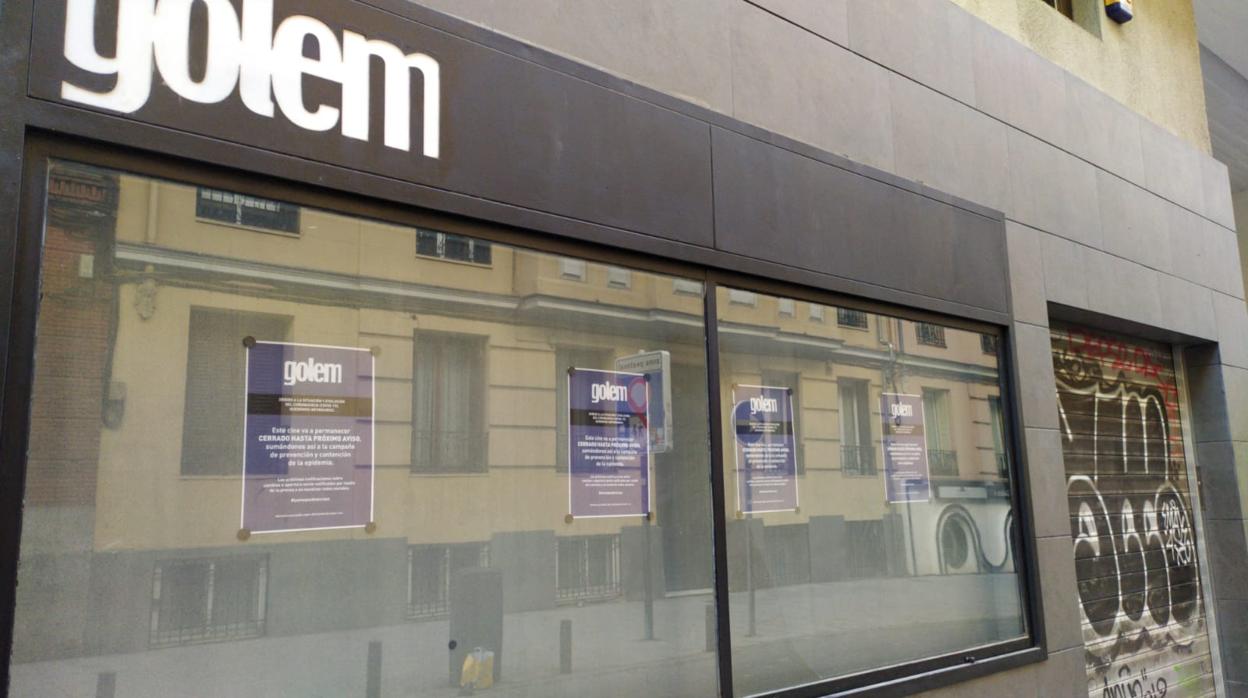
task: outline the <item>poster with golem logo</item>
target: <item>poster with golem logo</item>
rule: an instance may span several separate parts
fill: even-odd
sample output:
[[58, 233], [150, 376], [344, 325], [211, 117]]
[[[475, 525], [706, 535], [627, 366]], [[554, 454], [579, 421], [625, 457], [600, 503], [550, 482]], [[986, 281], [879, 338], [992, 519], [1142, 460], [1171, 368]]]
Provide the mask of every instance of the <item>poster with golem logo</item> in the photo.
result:
[[373, 526], [374, 476], [374, 355], [367, 349], [258, 341], [247, 337], [245, 445], [240, 538], [255, 533], [286, 532]]
[[732, 390], [738, 512], [744, 514], [789, 511], [796, 511], [799, 505], [797, 475], [796, 431], [792, 401], [792, 389], [784, 387], [737, 385]]
[[886, 501], [890, 503], [925, 502], [930, 500], [930, 476], [924, 427], [924, 417], [922, 397], [918, 395], [891, 393], [881, 393], [882, 447], [884, 459]]
[[644, 374], [579, 368], [571, 368], [567, 380], [569, 415], [569, 513], [572, 518], [647, 516], [651, 510], [650, 444], [648, 407], [649, 403], [649, 387]]

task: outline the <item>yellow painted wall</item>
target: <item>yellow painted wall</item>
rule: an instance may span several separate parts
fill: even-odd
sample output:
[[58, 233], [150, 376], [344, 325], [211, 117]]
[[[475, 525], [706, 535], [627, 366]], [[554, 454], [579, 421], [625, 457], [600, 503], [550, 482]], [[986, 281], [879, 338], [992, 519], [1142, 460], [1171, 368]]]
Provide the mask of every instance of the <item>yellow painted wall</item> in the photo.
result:
[[1205, 154], [1211, 151], [1198, 44], [1197, 30], [1192, 3], [1188, 0], [1135, 0], [1135, 19], [1122, 26], [1109, 19], [1101, 8], [1102, 0], [1073, 0], [1077, 7], [1082, 3], [1097, 10], [1090, 21], [1099, 26], [1099, 37], [1059, 13], [1041, 0], [951, 0], [972, 13], [1141, 114], [1186, 140]]

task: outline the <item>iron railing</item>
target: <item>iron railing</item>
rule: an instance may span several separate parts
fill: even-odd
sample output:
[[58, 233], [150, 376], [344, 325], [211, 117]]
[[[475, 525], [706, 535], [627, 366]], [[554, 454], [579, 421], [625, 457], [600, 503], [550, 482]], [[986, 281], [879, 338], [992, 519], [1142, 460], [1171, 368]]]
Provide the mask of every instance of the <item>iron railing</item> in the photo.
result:
[[989, 334], [981, 334], [980, 338], [981, 344], [981, 350], [983, 354], [996, 356], [998, 353], [998, 340], [997, 336]]
[[460, 544], [435, 544], [413, 545], [408, 548], [408, 577], [407, 618], [415, 620], [426, 620], [446, 617], [449, 611], [450, 586], [454, 575], [459, 569], [489, 567], [489, 543], [465, 543]]
[[299, 207], [292, 204], [231, 192], [200, 187], [196, 201], [196, 217], [205, 220], [295, 234], [299, 233]]
[[945, 329], [943, 326], [920, 322], [915, 324], [916, 330], [916, 336], [919, 343], [925, 345], [939, 347], [946, 347], [946, 342]]
[[929, 464], [932, 476], [956, 476], [959, 474], [956, 451], [946, 450], [939, 450], [929, 449], [928, 454]]
[[265, 634], [266, 589], [267, 585], [267, 556], [231, 556], [227, 557], [161, 561], [155, 565], [149, 643], [153, 648], [259, 637]]
[[487, 471], [488, 432], [481, 430], [466, 431], [414, 430], [412, 434], [412, 453], [411, 472], [416, 473], [444, 473], [483, 472]]
[[492, 245], [487, 241], [433, 230], [417, 229], [417, 254], [422, 256], [453, 260], [483, 265], [490, 265], [492, 261]]
[[862, 476], [874, 476], [877, 472], [874, 448], [871, 446], [841, 445], [842, 470], [845, 475]]
[[850, 327], [860, 329], [868, 329], [868, 319], [866, 311], [837, 307], [837, 322], [839, 326]]
[[622, 593], [620, 555], [620, 539], [618, 535], [595, 535], [589, 536], [562, 537], [558, 539], [556, 557], [557, 601], [564, 603], [607, 600], [618, 597]]

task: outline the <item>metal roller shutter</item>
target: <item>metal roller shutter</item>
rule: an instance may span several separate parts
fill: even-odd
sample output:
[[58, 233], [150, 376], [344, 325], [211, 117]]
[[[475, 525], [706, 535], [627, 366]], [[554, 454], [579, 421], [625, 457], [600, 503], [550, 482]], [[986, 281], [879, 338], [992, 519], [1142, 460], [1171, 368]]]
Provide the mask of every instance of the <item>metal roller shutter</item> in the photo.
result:
[[1090, 696], [1203, 696], [1215, 694], [1212, 663], [1198, 561], [1195, 525], [1179, 410], [1179, 398], [1172, 352], [1167, 346], [1072, 326], [1053, 326], [1051, 340], [1075, 556]]

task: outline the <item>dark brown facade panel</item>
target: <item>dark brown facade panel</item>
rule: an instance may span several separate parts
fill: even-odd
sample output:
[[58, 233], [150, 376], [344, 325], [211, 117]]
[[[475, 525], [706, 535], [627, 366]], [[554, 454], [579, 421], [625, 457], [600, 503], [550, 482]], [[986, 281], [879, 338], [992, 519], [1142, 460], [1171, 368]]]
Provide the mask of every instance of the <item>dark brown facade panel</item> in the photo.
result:
[[[368, 141], [345, 137], [337, 126], [324, 131], [306, 131], [278, 113], [267, 118], [246, 107], [238, 90], [220, 102], [201, 105], [189, 102], [154, 78], [149, 98], [125, 118], [327, 163], [470, 197], [702, 247], [994, 313], [1008, 313], [1002, 222], [908, 186], [837, 165], [839, 158], [744, 135], [751, 127], [731, 130], [412, 21], [404, 21], [364, 3], [309, 9], [299, 0], [275, 2], [274, 20], [303, 11], [407, 51], [426, 53], [439, 61], [441, 106], [437, 157], [422, 156], [417, 142], [409, 151], [385, 146], [381, 135], [385, 126], [381, 70], [372, 69]], [[66, 6], [52, 3], [37, 6], [30, 95], [63, 104], [63, 84], [106, 93], [117, 80], [75, 68], [62, 53]], [[326, 80], [304, 79], [304, 103], [343, 107], [343, 88]], [[412, 136], [419, 136], [424, 116], [418, 104], [424, 85], [413, 81]], [[112, 22], [97, 22], [97, 48], [102, 51], [110, 45]]]
[[[154, 76], [149, 98], [127, 118], [447, 190], [668, 239], [710, 246], [712, 233], [709, 128], [705, 123], [411, 21], [396, 21], [395, 16], [359, 2], [328, 4], [294, 0], [275, 3], [274, 19], [305, 13], [331, 25], [347, 27], [367, 38], [389, 42], [404, 51], [432, 55], [440, 65], [440, 148], [436, 159], [420, 154], [422, 81], [412, 80], [412, 148], [403, 150], [383, 145], [383, 89], [380, 68], [373, 67], [370, 94], [368, 141], [345, 137], [338, 126], [322, 131], [305, 130], [283, 117], [280, 108], [269, 118], [246, 108], [237, 91], [218, 103], [200, 105], [181, 98]], [[63, 82], [102, 93], [113, 88], [116, 77], [94, 75], [76, 68], [63, 56], [66, 4], [40, 3], [36, 5], [30, 95], [62, 103]], [[304, 78], [304, 104], [343, 107], [342, 87], [325, 80]], [[116, 27], [114, 18], [97, 22], [97, 46], [101, 52], [116, 40], [98, 27]]]
[[1002, 223], [717, 127], [713, 131], [717, 247], [724, 251], [1005, 313], [1008, 295], [1005, 248]]

